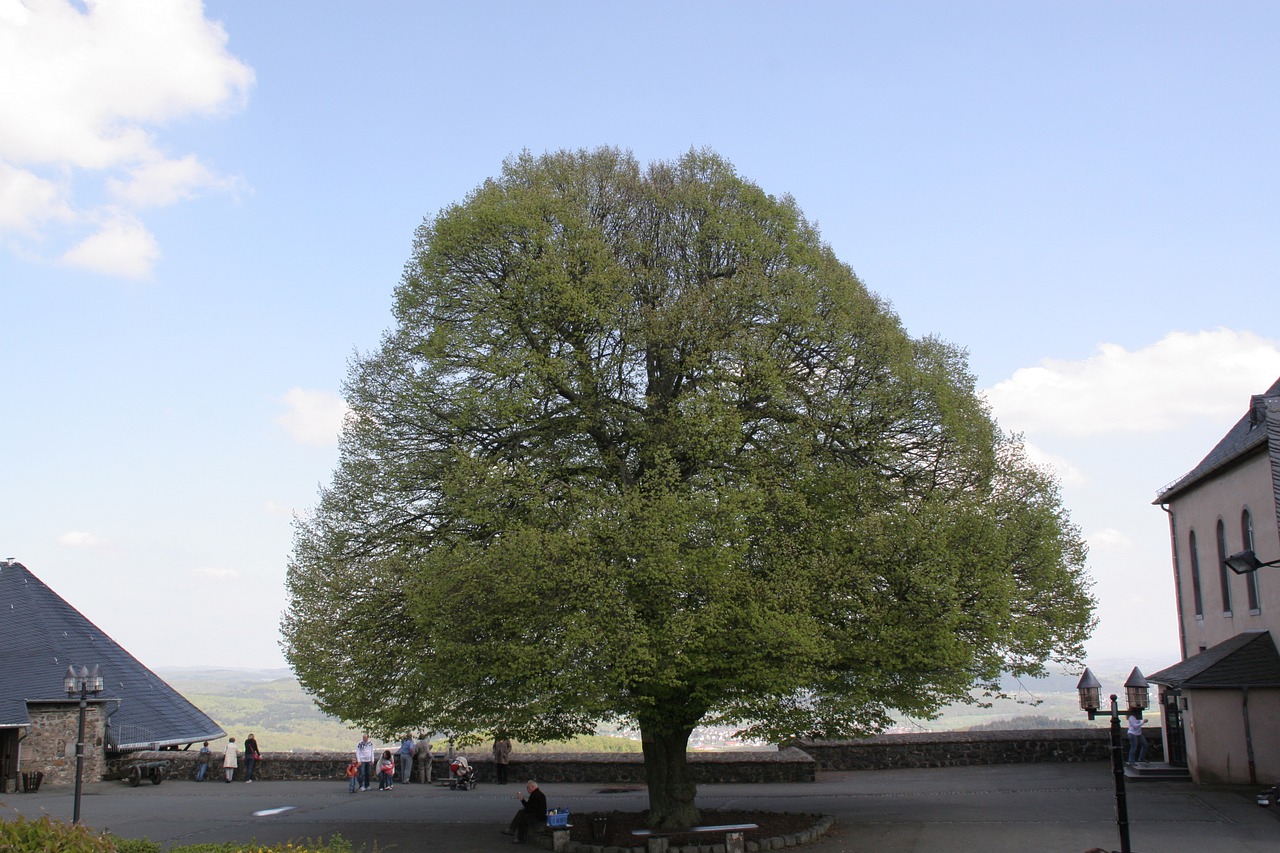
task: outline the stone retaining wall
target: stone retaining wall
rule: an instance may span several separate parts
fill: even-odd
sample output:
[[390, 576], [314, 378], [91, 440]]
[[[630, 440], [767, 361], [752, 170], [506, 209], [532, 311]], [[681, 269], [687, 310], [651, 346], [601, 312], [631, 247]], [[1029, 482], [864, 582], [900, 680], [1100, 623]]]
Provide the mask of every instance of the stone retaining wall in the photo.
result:
[[[820, 770], [870, 770], [900, 768], [922, 768], [1021, 763], [1104, 761], [1110, 758], [1110, 740], [1108, 728], [894, 734], [849, 741], [823, 741], [793, 740], [787, 744], [813, 757]], [[1163, 761], [1161, 729], [1144, 730], [1148, 745], [1148, 761]], [[1128, 744], [1126, 739], [1123, 744], [1127, 754]]]
[[[699, 783], [813, 782], [818, 770], [867, 770], [1021, 763], [1097, 761], [1109, 760], [1109, 733], [1105, 728], [1079, 729], [897, 734], [847, 741], [792, 741], [775, 751], [690, 752], [691, 776]], [[508, 776], [513, 785], [532, 778], [544, 783], [645, 784], [642, 754], [637, 753], [555, 754], [513, 755]], [[255, 770], [255, 779], [336, 781], [345, 783], [345, 768], [352, 754], [329, 752], [297, 753], [266, 752]], [[107, 777], [119, 777], [121, 767], [132, 761], [169, 760], [168, 779], [193, 778], [197, 751], [134, 752], [108, 761]], [[486, 749], [474, 755], [465, 752], [482, 784], [495, 782], [494, 767]], [[1150, 761], [1163, 761], [1160, 729], [1146, 731]], [[433, 779], [448, 780], [448, 763], [442, 755], [433, 760]], [[222, 778], [220, 753], [214, 752], [208, 778]], [[243, 757], [235, 778], [243, 778]]]
[[[639, 753], [599, 754], [548, 754], [513, 755], [507, 771], [513, 785], [532, 779], [548, 783], [644, 784], [643, 756]], [[689, 753], [691, 775], [697, 783], [752, 782], [811, 782], [815, 780], [816, 766], [814, 759], [798, 749], [785, 748], [775, 751]], [[311, 753], [264, 752], [255, 769], [255, 779], [345, 781], [345, 769], [352, 753], [317, 752]], [[193, 778], [197, 754], [195, 750], [139, 751], [111, 759], [107, 772], [110, 777], [120, 777], [122, 768], [134, 761], [169, 760], [166, 776], [173, 779]], [[493, 764], [487, 754], [473, 756], [464, 751], [475, 770], [478, 783], [491, 783], [496, 780]], [[433, 778], [437, 781], [449, 779], [448, 763], [442, 755], [433, 759]], [[207, 778], [223, 779], [221, 753], [214, 752]], [[244, 767], [242, 756], [234, 778], [243, 778]]]

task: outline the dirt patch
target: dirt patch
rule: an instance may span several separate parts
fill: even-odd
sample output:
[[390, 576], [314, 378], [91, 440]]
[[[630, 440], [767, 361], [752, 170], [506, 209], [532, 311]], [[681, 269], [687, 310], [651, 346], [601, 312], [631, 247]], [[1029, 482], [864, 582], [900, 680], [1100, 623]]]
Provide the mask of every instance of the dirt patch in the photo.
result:
[[[645, 828], [646, 812], [612, 812], [573, 813], [570, 818], [573, 825], [570, 836], [573, 841], [589, 845], [632, 848], [645, 846], [644, 839], [630, 835], [631, 830]], [[796, 833], [812, 828], [820, 817], [813, 814], [720, 810], [702, 810], [701, 825], [756, 823], [760, 829], [745, 831], [746, 840], [756, 840]], [[604, 837], [593, 836], [593, 825], [598, 818], [607, 818], [607, 830]], [[699, 838], [672, 833], [672, 846], [683, 844], [682, 838]], [[723, 838], [712, 841], [703, 835], [704, 843], [723, 843]]]

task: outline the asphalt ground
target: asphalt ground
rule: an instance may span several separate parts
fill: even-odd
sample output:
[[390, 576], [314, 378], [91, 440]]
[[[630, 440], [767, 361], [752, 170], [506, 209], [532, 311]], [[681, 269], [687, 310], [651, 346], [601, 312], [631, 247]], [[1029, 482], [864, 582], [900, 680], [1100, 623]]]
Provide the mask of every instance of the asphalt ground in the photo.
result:
[[[698, 787], [700, 808], [825, 813], [836, 817], [835, 827], [823, 840], [804, 847], [806, 853], [861, 851], [975, 851], [982, 853], [1045, 851], [1080, 853], [1095, 847], [1119, 851], [1114, 789], [1109, 764], [1104, 762], [824, 773], [812, 784], [709, 784]], [[345, 782], [233, 782], [169, 779], [159, 786], [144, 781], [138, 789], [116, 781], [85, 784], [81, 808], [82, 823], [92, 828], [173, 845], [228, 841], [272, 843], [329, 837], [336, 833], [369, 851], [449, 851], [453, 853], [489, 853], [511, 849], [510, 840], [499, 833], [517, 809], [518, 780], [507, 786], [481, 784], [472, 791], [453, 791], [435, 785], [397, 784], [392, 791], [349, 794]], [[1126, 789], [1134, 853], [1280, 852], [1280, 809], [1257, 806], [1255, 788], [1201, 787], [1185, 781], [1129, 781]], [[559, 784], [545, 786], [550, 807], [567, 807], [573, 813], [644, 810], [648, 802], [644, 789], [634, 786]], [[67, 785], [30, 794], [0, 794], [0, 813], [71, 820], [74, 791]]]

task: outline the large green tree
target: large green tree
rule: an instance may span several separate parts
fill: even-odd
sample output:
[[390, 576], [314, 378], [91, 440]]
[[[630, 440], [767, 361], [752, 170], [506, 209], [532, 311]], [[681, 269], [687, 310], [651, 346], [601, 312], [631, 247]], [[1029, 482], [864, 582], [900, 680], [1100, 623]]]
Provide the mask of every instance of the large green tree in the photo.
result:
[[588, 731], [601, 720], [633, 720], [642, 733], [652, 826], [688, 825], [698, 818], [686, 757], [687, 738], [698, 724], [731, 723], [753, 737], [856, 735], [882, 729], [895, 711], [924, 716], [997, 680], [1001, 672], [1038, 673], [1048, 658], [1076, 658], [1093, 620], [1082, 545], [1050, 477], [1027, 463], [1017, 442], [1001, 432], [976, 394], [963, 351], [933, 338], [911, 339], [892, 310], [835, 257], [790, 198], [769, 196], [710, 151], [641, 167], [629, 153], [606, 149], [511, 158], [501, 174], [421, 226], [395, 298], [395, 322], [377, 351], [355, 359], [345, 390], [350, 407], [338, 468], [312, 516], [298, 524], [283, 627], [288, 658], [325, 711], [385, 733], [420, 727], [464, 735], [502, 730], [529, 741]]

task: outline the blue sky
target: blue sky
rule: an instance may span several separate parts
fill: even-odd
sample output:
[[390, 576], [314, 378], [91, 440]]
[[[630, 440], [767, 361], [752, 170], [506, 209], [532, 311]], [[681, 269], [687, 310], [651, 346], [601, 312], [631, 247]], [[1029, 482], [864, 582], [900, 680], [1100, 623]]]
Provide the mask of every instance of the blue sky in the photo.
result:
[[307, 512], [335, 465], [341, 387], [352, 354], [377, 347], [415, 226], [498, 171], [509, 154], [608, 145], [629, 148], [644, 162], [710, 146], [771, 194], [789, 193], [869, 287], [891, 301], [913, 335], [936, 334], [968, 349], [973, 370], [1004, 427], [1022, 432], [1036, 458], [1057, 468], [1071, 513], [1090, 542], [1100, 621], [1089, 655], [1163, 667], [1178, 657], [1166, 519], [1150, 502], [1158, 488], [1190, 469], [1279, 373], [1280, 95], [1280, 6], [1273, 3], [713, 2], [207, 2], [0, 0], [0, 400], [0, 554], [19, 560], [148, 665], [276, 666], [292, 515]]

